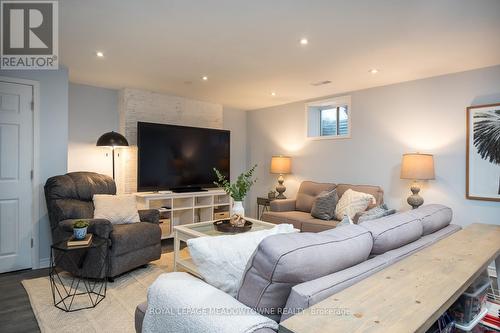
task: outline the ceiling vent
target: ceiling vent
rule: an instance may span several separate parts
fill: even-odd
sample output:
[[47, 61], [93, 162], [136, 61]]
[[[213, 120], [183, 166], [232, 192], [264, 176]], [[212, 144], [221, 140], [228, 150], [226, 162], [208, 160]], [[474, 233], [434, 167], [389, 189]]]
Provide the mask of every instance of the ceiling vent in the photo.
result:
[[325, 81], [320, 81], [311, 83], [312, 86], [320, 86], [324, 85], [329, 84], [332, 82], [328, 80], [323, 80]]

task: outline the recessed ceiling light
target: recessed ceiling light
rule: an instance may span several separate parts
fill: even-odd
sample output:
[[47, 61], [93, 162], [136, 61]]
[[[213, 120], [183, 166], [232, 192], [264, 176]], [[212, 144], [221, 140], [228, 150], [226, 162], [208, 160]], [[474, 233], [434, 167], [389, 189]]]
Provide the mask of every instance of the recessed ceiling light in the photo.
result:
[[100, 51], [97, 51], [96, 54], [96, 56], [101, 58], [104, 57], [104, 53]]
[[202, 79], [203, 81], [207, 81], [208, 79], [208, 77], [207, 76], [203, 76]]
[[300, 40], [300, 44], [303, 45], [307, 45], [308, 43], [308, 39], [306, 38], [301, 38]]
[[276, 92], [272, 91], [274, 92], [271, 92], [271, 96], [276, 96]]
[[370, 69], [369, 72], [369, 73], [373, 74], [377, 74], [379, 72], [378, 69], [372, 68], [374, 69]]

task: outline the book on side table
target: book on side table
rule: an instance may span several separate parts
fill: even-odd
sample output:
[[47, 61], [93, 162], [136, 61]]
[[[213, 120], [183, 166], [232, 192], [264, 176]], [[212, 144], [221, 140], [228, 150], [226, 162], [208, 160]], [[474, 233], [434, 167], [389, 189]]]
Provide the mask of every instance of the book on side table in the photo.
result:
[[93, 234], [89, 233], [84, 237], [86, 238], [79, 240], [74, 238], [74, 236], [71, 237], [67, 242], [67, 246], [70, 247], [86, 246], [90, 244], [92, 241], [92, 235]]

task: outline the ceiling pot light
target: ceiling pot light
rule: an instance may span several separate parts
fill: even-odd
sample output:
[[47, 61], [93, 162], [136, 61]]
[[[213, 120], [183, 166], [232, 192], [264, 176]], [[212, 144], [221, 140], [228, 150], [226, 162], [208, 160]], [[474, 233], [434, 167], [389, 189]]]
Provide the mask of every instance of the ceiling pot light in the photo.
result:
[[276, 96], [276, 92], [272, 91], [274, 92], [271, 92], [271, 96]]
[[306, 38], [301, 38], [300, 40], [300, 44], [303, 45], [308, 45], [308, 39]]
[[379, 71], [377, 69], [373, 68], [374, 69], [371, 69], [370, 68], [369, 73], [373, 74], [377, 74]]
[[202, 79], [203, 81], [207, 81], [208, 79], [208, 77], [207, 76], [203, 76]]
[[97, 51], [96, 54], [96, 56], [101, 58], [104, 57], [104, 53], [100, 51]]

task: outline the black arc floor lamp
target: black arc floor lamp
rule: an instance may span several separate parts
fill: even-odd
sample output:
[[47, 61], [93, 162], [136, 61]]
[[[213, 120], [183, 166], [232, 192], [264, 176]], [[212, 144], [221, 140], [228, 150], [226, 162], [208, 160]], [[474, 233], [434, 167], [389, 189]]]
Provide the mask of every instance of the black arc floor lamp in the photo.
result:
[[129, 146], [128, 142], [124, 136], [119, 133], [112, 131], [101, 135], [97, 141], [96, 146], [104, 146], [111, 147], [112, 149], [112, 163], [113, 175], [113, 179], [115, 179], [115, 147], [120, 147]]

